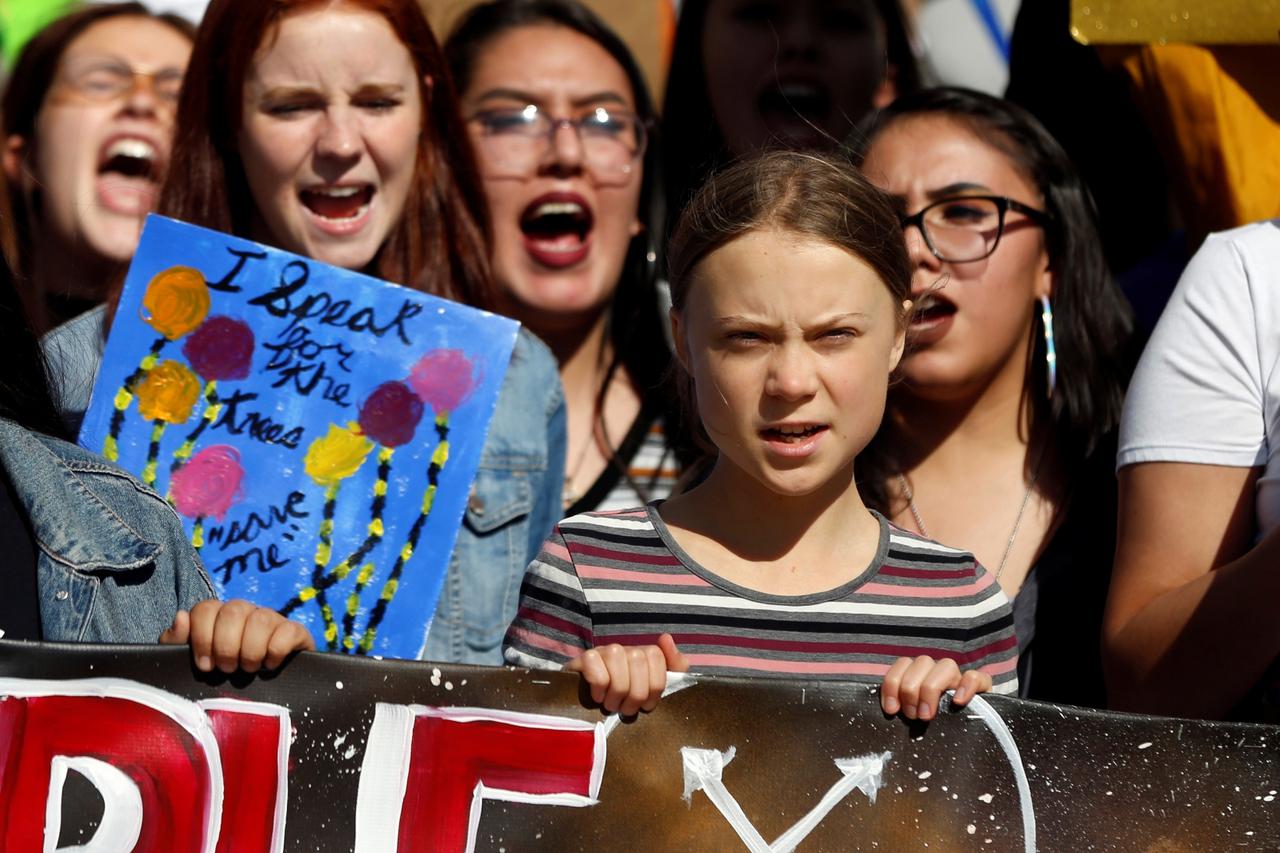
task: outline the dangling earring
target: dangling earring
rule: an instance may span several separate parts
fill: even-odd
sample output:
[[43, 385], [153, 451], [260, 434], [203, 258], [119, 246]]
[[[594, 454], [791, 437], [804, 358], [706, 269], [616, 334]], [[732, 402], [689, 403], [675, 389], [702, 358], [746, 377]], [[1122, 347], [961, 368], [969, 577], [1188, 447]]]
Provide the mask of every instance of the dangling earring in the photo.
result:
[[1052, 399], [1056, 386], [1056, 351], [1053, 324], [1053, 314], [1049, 297], [1041, 295], [1039, 299], [1041, 307], [1041, 319], [1043, 324], [1046, 347], [1046, 353], [1045, 357], [1047, 372], [1047, 397]]

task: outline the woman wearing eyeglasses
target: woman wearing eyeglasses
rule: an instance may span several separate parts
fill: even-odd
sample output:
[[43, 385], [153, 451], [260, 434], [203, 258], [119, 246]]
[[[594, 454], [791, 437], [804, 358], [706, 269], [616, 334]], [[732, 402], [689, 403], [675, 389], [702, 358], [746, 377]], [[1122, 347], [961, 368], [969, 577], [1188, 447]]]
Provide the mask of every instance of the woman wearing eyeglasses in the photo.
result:
[[[184, 165], [165, 182], [158, 210], [164, 214], [490, 310], [499, 310], [490, 273], [484, 198], [443, 56], [416, 0], [212, 0], [199, 30], [180, 105], [173, 158]], [[559, 516], [564, 447], [564, 403], [553, 357], [533, 335], [522, 329], [506, 374], [424, 653], [431, 660], [501, 664], [500, 641], [514, 616], [521, 574]], [[333, 647], [331, 638], [317, 638], [322, 648]]]
[[137, 2], [88, 7], [53, 22], [27, 44], [8, 81], [3, 100], [4, 166], [11, 188], [17, 238], [17, 266], [26, 283], [24, 297], [31, 315], [43, 331], [83, 313], [103, 301], [117, 269], [133, 256], [144, 216], [153, 207], [168, 160], [179, 89], [191, 49], [192, 26], [177, 16], [154, 15]]
[[654, 249], [650, 226], [657, 153], [652, 138], [653, 110], [640, 70], [620, 39], [590, 11], [573, 0], [499, 0], [478, 6], [463, 19], [446, 45], [489, 203], [493, 233], [493, 265], [506, 310], [534, 330], [557, 354], [568, 407], [568, 448], [562, 498], [565, 514], [630, 507], [669, 495], [678, 470], [662, 427], [672, 427], [663, 386], [670, 359], [655, 291]]
[[965, 89], [937, 89], [905, 97], [871, 117], [860, 154], [863, 171], [901, 203], [904, 233], [915, 268], [912, 297], [915, 309], [899, 384], [891, 390], [885, 421], [859, 475], [881, 509], [902, 527], [974, 553], [1013, 600], [1022, 696], [1098, 707], [1106, 702], [1099, 655], [1100, 625], [1115, 544], [1115, 436], [1129, 363], [1130, 311], [1103, 261], [1091, 199], [1062, 149], [1031, 116], [1012, 104]]

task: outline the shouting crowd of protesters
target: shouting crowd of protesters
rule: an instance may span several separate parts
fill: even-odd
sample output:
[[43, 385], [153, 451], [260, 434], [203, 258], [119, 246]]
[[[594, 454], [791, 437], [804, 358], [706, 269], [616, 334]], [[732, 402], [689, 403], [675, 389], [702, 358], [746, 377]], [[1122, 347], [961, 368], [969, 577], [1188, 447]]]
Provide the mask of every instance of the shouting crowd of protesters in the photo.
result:
[[[0, 539], [10, 554], [0, 618], [6, 639], [189, 643], [200, 670], [272, 667], [315, 643], [304, 626], [243, 600], [223, 603], [165, 499], [70, 440], [88, 405], [115, 303], [145, 215], [154, 212], [517, 319], [521, 324], [423, 655], [430, 660], [580, 671], [596, 703], [625, 715], [656, 708], [669, 671], [877, 682], [884, 712], [930, 720], [946, 690], [958, 706], [983, 690], [1091, 707], [1213, 718], [1275, 719], [1280, 629], [1270, 620], [1280, 498], [1270, 466], [1280, 427], [1280, 325], [1270, 299], [1280, 257], [1280, 219], [1203, 234], [1138, 224], [1133, 244], [1087, 140], [1054, 138], [1061, 115], [1018, 70], [1036, 44], [1016, 41], [1009, 100], [937, 82], [915, 32], [915, 5], [891, 0], [683, 0], [661, 108], [627, 42], [578, 0], [492, 0], [474, 5], [439, 39], [418, 0], [211, 0], [198, 24], [130, 2], [76, 7], [38, 32], [13, 59], [3, 95], [2, 333], [16, 355], [0, 366]], [[1099, 105], [1118, 98], [1089, 49], [1075, 45], [1080, 87], [1096, 86]]]

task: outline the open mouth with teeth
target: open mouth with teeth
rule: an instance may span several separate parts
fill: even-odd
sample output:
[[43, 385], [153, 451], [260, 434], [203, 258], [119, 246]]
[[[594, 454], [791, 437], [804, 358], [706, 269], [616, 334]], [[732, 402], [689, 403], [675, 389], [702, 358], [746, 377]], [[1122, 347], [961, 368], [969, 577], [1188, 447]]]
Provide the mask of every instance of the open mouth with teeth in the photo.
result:
[[106, 141], [99, 152], [97, 167], [97, 194], [102, 205], [113, 212], [131, 216], [141, 216], [154, 206], [165, 167], [165, 155], [149, 140], [134, 136], [117, 136]]
[[126, 177], [141, 178], [158, 181], [160, 177], [159, 172], [160, 160], [158, 152], [151, 143], [137, 138], [121, 138], [108, 145], [102, 153], [99, 165], [99, 174], [115, 173]]
[[820, 424], [810, 424], [808, 425], [785, 425], [777, 427], [769, 427], [761, 430], [761, 434], [769, 441], [780, 442], [789, 444], [802, 442], [826, 430], [828, 426]]
[[927, 326], [955, 314], [956, 306], [949, 300], [937, 296], [929, 295], [917, 301], [912, 313], [911, 322], [912, 326]]
[[757, 96], [756, 104], [760, 114], [770, 129], [784, 137], [806, 138], [810, 136], [821, 137], [826, 130], [832, 111], [832, 98], [828, 86], [818, 81], [784, 81], [766, 86]]
[[556, 193], [541, 196], [525, 208], [521, 215], [520, 226], [528, 253], [541, 264], [557, 268], [572, 265], [584, 259], [589, 251], [590, 237], [594, 223], [593, 213], [585, 200], [575, 194]]
[[323, 220], [336, 223], [342, 223], [357, 220], [366, 213], [374, 195], [374, 189], [370, 184], [331, 186], [315, 187], [303, 190], [299, 194], [302, 204], [313, 214]]

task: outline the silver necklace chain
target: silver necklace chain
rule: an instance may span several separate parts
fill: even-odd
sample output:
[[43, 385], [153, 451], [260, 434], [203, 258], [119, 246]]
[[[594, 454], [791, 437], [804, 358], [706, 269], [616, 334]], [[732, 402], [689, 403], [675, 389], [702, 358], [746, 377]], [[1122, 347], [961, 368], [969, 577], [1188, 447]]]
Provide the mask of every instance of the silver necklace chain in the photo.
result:
[[[1013, 526], [995, 574], [995, 580], [999, 580], [1004, 570], [1020, 528], [1021, 523], [1038, 479], [1046, 448], [1042, 445], [1031, 480], [1024, 494]], [[914, 492], [904, 474], [900, 471], [897, 476], [903, 493], [907, 500], [910, 513], [920, 534], [926, 538], [932, 538], [928, 532], [914, 499]]]
[[571, 470], [567, 470], [562, 489], [562, 504], [566, 510], [575, 504], [583, 497], [585, 493], [580, 493], [575, 486], [577, 478], [584, 464], [591, 447], [595, 442], [593, 421], [593, 433], [584, 444], [575, 461]]

